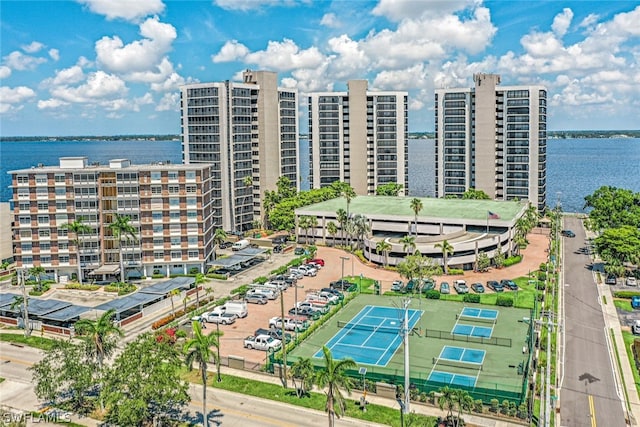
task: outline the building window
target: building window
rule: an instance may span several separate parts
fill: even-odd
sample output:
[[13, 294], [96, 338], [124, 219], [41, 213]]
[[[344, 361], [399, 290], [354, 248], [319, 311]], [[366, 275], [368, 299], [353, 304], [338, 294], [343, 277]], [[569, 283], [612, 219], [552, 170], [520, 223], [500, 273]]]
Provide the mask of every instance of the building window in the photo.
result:
[[48, 210], [49, 205], [47, 201], [41, 201], [43, 202], [38, 202], [37, 205], [38, 210]]
[[157, 224], [159, 225], [153, 225], [153, 233], [157, 233], [162, 234], [163, 232], [163, 225], [161, 224]]
[[152, 214], [152, 219], [155, 223], [155, 221], [161, 222], [163, 218], [162, 211], [153, 211]]
[[50, 264], [51, 262], [51, 256], [47, 255], [43, 256], [42, 254], [40, 257], [40, 262], [44, 264]]
[[37, 220], [38, 218], [38, 224], [48, 224], [49, 222], [49, 216], [47, 215], [38, 215]]
[[65, 210], [67, 209], [67, 205], [66, 201], [62, 201], [64, 202], [56, 202], [56, 210]]
[[151, 180], [154, 181], [160, 181], [161, 179], [161, 172], [159, 171], [152, 171], [151, 174]]
[[175, 221], [180, 220], [180, 211], [171, 211], [169, 215], [171, 221]]
[[187, 171], [186, 170], [185, 175], [186, 180], [195, 180], [196, 178], [196, 172], [194, 171]]
[[68, 229], [66, 228], [58, 228], [57, 231], [58, 237], [64, 237], [68, 236]]
[[197, 186], [195, 185], [186, 185], [185, 189], [187, 194], [193, 194], [197, 193]]
[[32, 237], [32, 233], [31, 230], [20, 230], [20, 231], [19, 235], [21, 239], [28, 239]]
[[28, 243], [22, 243], [21, 248], [22, 252], [31, 252], [32, 250], [32, 243], [30, 242], [26, 242]]
[[195, 259], [199, 258], [199, 252], [196, 250], [189, 250], [188, 253], [188, 257], [191, 259]]
[[197, 206], [197, 198], [193, 197], [187, 197], [186, 202], [187, 202], [187, 206]]
[[45, 175], [39, 174], [35, 176], [35, 180], [36, 184], [46, 184], [47, 182], [47, 176]]
[[154, 259], [159, 260], [163, 260], [164, 258], [164, 252], [162, 251], [154, 251]]
[[178, 180], [178, 172], [176, 171], [169, 171], [168, 174], [168, 179], [172, 181]]
[[172, 194], [179, 194], [180, 190], [180, 189], [179, 185], [169, 185], [168, 188], [169, 193]]
[[171, 251], [171, 259], [181, 259], [182, 257], [182, 252], [180, 251]]
[[55, 182], [58, 183], [64, 183], [65, 181], [65, 175], [63, 174], [55, 174], [54, 177]]
[[59, 242], [58, 245], [58, 249], [61, 250], [68, 250], [69, 248], [69, 244], [66, 242]]
[[190, 211], [187, 211], [187, 219], [189, 220], [193, 220], [197, 219], [197, 211], [192, 210], [188, 210]]
[[29, 265], [33, 264], [33, 257], [31, 256], [23, 256], [22, 259], [23, 264], [27, 264]]
[[19, 202], [19, 210], [22, 211], [27, 211], [27, 213], [30, 209], [30, 203], [28, 202]]
[[67, 255], [60, 255], [59, 258], [59, 263], [64, 264], [68, 264], [69, 262], [69, 256]]
[[49, 251], [51, 250], [51, 246], [50, 242], [46, 242], [44, 243], [40, 243], [40, 245], [39, 246], [41, 251]]
[[180, 205], [180, 199], [175, 197], [171, 197], [173, 198], [169, 198], [169, 206], [172, 207], [179, 207]]
[[19, 223], [22, 225], [30, 225], [31, 223], [31, 217], [29, 216], [19, 216]]
[[17, 175], [16, 178], [18, 184], [22, 184], [25, 185], [29, 184], [29, 179], [28, 175]]

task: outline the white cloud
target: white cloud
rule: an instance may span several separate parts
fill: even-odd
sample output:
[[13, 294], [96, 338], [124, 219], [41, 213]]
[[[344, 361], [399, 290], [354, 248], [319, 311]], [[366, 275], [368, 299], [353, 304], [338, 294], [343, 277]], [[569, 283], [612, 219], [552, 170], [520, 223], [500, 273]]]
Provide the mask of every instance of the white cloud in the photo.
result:
[[11, 74], [12, 72], [11, 68], [8, 67], [3, 65], [0, 65], [0, 79], [4, 79], [8, 78]]
[[217, 54], [211, 57], [213, 63], [229, 62], [234, 61], [241, 60], [249, 53], [249, 49], [244, 45], [240, 43], [236, 40], [231, 40], [226, 42]]
[[398, 22], [407, 19], [416, 19], [428, 15], [435, 17], [446, 15], [459, 11], [472, 6], [478, 2], [475, 0], [449, 0], [445, 1], [437, 0], [423, 0], [419, 1], [413, 0], [380, 0], [377, 6], [373, 9], [372, 14], [385, 17], [392, 21]]
[[563, 37], [566, 33], [570, 25], [573, 18], [573, 11], [568, 8], [564, 8], [562, 13], [556, 15], [553, 21], [552, 28], [553, 32], [559, 37]]
[[342, 24], [335, 13], [327, 13], [321, 18], [320, 25], [331, 28], [338, 28], [343, 25]]
[[47, 79], [42, 83], [47, 86], [51, 85], [55, 86], [73, 84], [78, 83], [83, 80], [84, 80], [85, 76], [83, 70], [79, 65], [76, 65], [65, 69], [58, 71], [52, 79]]
[[58, 61], [60, 58], [59, 50], [57, 49], [50, 49], [48, 52], [49, 57], [55, 61]]
[[0, 89], [0, 113], [6, 113], [12, 111], [18, 110], [23, 108], [23, 103], [37, 95], [32, 89], [25, 86], [20, 86], [12, 88], [3, 85]]
[[154, 111], [180, 111], [180, 96], [178, 92], [168, 93], [163, 94], [163, 96], [157, 104]]
[[107, 70], [112, 72], [123, 73], [146, 72], [154, 69], [163, 60], [165, 55], [171, 50], [172, 43], [177, 37], [176, 30], [172, 25], [159, 22], [157, 18], [149, 18], [140, 25], [140, 34], [145, 38], [125, 45], [118, 36], [110, 37], [104, 37], [95, 44], [97, 56], [97, 62]]
[[68, 85], [56, 86], [50, 88], [50, 92], [54, 97], [68, 102], [77, 103], [98, 103], [100, 100], [124, 96], [128, 91], [123, 80], [116, 76], [102, 71], [98, 71], [88, 75], [85, 83], [74, 87], [66, 86]]
[[164, 11], [165, 6], [161, 0], [137, 0], [133, 1], [129, 0], [77, 0], [78, 2], [87, 6], [91, 12], [105, 16], [110, 20], [121, 18], [120, 19], [137, 22], [146, 16], [159, 14]]
[[34, 41], [28, 45], [24, 45], [20, 47], [26, 52], [31, 54], [36, 53], [42, 49], [43, 47], [44, 49], [44, 44], [41, 43], [36, 41]]
[[9, 67], [13, 69], [22, 71], [27, 70], [31, 70], [35, 69], [38, 65], [46, 62], [47, 60], [44, 58], [40, 58], [32, 56], [26, 55], [18, 51], [14, 51], [8, 55], [3, 58], [4, 64]]
[[221, 8], [229, 10], [249, 11], [262, 8], [264, 6], [272, 6], [280, 4], [286, 4], [291, 2], [287, 2], [280, 0], [214, 0], [214, 4]]
[[37, 105], [38, 109], [42, 110], [49, 109], [58, 109], [58, 108], [70, 105], [69, 103], [55, 98], [51, 98], [47, 100], [42, 100], [38, 101]]
[[256, 64], [263, 68], [278, 71], [287, 71], [299, 68], [313, 68], [322, 64], [324, 57], [316, 47], [311, 47], [307, 49], [300, 49], [295, 42], [286, 38], [283, 42], [270, 41], [266, 50], [247, 54], [244, 60], [245, 63]]

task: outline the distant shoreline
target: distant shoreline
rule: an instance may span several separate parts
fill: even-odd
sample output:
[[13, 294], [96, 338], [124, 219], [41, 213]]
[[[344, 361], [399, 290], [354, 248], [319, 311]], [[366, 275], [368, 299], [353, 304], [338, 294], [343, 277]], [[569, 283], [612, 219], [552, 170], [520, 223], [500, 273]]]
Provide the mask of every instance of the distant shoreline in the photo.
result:
[[[3, 136], [0, 137], [0, 142], [44, 142], [67, 141], [87, 142], [88, 141], [172, 141], [181, 142], [181, 135], [111, 135], [109, 136], [13, 136], [15, 137]], [[629, 138], [640, 138], [640, 130], [589, 130], [585, 131], [548, 131], [547, 134], [548, 139], [579, 139], [583, 138], [600, 139]], [[435, 139], [434, 132], [409, 132], [409, 139]], [[307, 139], [308, 135], [302, 134], [298, 137]]]

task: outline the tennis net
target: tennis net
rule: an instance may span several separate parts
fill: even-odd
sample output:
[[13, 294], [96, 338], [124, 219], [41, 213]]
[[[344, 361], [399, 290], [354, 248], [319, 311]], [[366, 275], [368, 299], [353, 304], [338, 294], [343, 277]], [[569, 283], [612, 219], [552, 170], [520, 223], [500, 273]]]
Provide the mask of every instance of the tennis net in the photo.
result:
[[394, 334], [398, 334], [402, 331], [400, 325], [396, 327], [380, 326], [367, 325], [363, 324], [349, 322], [343, 321], [337, 321], [337, 327], [339, 328], [368, 331]]
[[455, 360], [444, 358], [435, 357], [434, 360], [434, 365], [444, 365], [453, 367], [464, 368], [474, 369], [478, 370], [483, 370], [483, 363], [479, 363], [469, 362], [461, 360]]

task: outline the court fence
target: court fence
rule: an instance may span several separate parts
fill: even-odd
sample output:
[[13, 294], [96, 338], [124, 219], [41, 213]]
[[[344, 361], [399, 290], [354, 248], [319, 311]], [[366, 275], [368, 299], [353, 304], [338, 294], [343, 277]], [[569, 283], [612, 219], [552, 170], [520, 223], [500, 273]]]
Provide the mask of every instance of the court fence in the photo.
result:
[[[450, 331], [446, 331], [431, 329], [424, 329], [422, 332], [425, 338], [435, 338], [448, 340], [452, 341], [467, 342], [499, 346], [508, 347], [512, 347], [512, 339], [507, 337], [482, 337], [467, 335], [452, 334]], [[413, 333], [422, 334], [419, 330], [414, 330]]]

